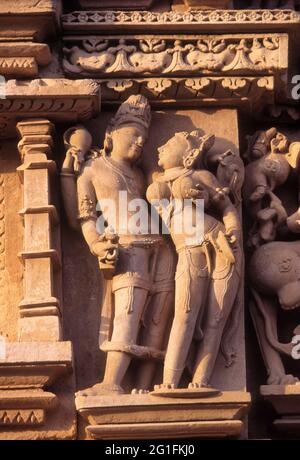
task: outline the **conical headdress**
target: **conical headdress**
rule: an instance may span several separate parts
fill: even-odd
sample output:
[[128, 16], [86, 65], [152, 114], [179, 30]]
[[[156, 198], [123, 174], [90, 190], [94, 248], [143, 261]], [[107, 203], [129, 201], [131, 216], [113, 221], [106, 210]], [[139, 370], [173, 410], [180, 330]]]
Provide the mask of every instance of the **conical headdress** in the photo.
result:
[[150, 105], [146, 97], [139, 95], [132, 95], [120, 106], [116, 114], [112, 119], [110, 123], [110, 128], [115, 128], [124, 124], [133, 123], [142, 126], [147, 133], [150, 126], [151, 120], [151, 110]]

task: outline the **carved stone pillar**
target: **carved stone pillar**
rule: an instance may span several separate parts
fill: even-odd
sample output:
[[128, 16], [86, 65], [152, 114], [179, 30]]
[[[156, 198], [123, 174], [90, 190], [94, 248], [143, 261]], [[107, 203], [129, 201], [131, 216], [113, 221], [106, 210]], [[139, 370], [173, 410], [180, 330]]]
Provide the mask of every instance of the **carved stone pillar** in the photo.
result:
[[76, 427], [76, 416], [74, 408], [74, 377], [72, 371], [72, 342], [62, 341], [61, 315], [60, 242], [58, 219], [56, 209], [52, 202], [52, 192], [51, 181], [55, 168], [55, 162], [50, 159], [53, 145], [53, 134], [54, 128], [51, 122], [45, 119], [29, 119], [18, 123], [17, 128], [22, 137], [18, 146], [23, 163], [18, 169], [22, 184], [23, 196], [23, 207], [20, 213], [24, 221], [24, 236], [23, 251], [19, 254], [24, 267], [24, 297], [19, 305], [20, 311], [18, 330], [18, 342], [7, 342], [0, 358], [0, 439], [69, 439], [75, 437]]
[[38, 119], [33, 119], [18, 123], [17, 128], [22, 137], [19, 148], [23, 164], [18, 168], [23, 182], [24, 198], [24, 207], [19, 213], [24, 219], [24, 250], [20, 255], [24, 265], [24, 299], [20, 304], [19, 341], [59, 341], [61, 337], [61, 318], [59, 286], [60, 255], [57, 243], [57, 228], [58, 219], [55, 206], [51, 204], [51, 176], [55, 170], [55, 162], [47, 158], [51, 156], [53, 144], [53, 126], [48, 120]]

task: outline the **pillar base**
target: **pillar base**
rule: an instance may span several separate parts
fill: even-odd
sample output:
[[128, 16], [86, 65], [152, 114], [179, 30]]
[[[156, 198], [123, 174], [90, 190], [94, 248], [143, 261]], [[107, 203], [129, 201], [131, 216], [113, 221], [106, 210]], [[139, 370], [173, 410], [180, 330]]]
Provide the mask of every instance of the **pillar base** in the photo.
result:
[[72, 372], [72, 348], [70, 342], [48, 343], [35, 342], [19, 343], [7, 343], [3, 348], [0, 359], [0, 440], [11, 439], [75, 439], [76, 427], [76, 416], [73, 397], [74, 391], [74, 384]]
[[295, 385], [264, 385], [260, 387], [260, 392], [264, 399], [270, 402], [273, 407], [279, 416], [280, 417], [274, 420], [273, 425], [276, 430], [286, 434], [293, 434], [294, 437], [296, 434], [299, 439], [300, 427], [300, 383]]

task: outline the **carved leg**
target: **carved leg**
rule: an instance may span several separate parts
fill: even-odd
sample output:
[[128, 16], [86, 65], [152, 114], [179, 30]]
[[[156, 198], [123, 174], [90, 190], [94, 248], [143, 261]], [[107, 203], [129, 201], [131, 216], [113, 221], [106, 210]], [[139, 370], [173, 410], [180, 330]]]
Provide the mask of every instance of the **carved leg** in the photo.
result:
[[[170, 320], [173, 316], [173, 306], [174, 296], [173, 292], [159, 292], [153, 295], [146, 311], [144, 319], [144, 327], [141, 336], [141, 345], [160, 350], [164, 350], [166, 346], [166, 335], [169, 329]], [[138, 378], [136, 382], [136, 388], [143, 390], [149, 390], [152, 386], [157, 366], [157, 361], [153, 360], [142, 361], [140, 365], [138, 373]]]
[[224, 279], [214, 280], [211, 285], [208, 298], [208, 306], [204, 329], [204, 336], [202, 341], [196, 358], [194, 371], [193, 384], [199, 386], [208, 386], [211, 378], [219, 351], [224, 328], [234, 303], [240, 283], [240, 278], [235, 269], [231, 269], [234, 271]]
[[208, 277], [193, 277], [189, 274], [189, 270], [187, 267], [176, 281], [175, 298], [175, 316], [173, 322], [167, 349], [165, 360], [163, 380], [163, 385], [173, 385], [177, 387], [186, 364], [187, 358], [194, 333], [196, 324], [200, 309], [204, 306], [206, 298], [208, 283]]
[[[267, 383], [271, 385], [278, 384], [293, 384], [297, 382], [297, 379], [292, 375], [287, 375], [284, 368], [279, 352], [273, 348], [267, 338], [265, 319], [264, 318], [254, 302], [250, 302], [250, 311], [256, 332], [261, 351], [266, 367], [268, 375]], [[269, 303], [266, 299], [262, 299], [267, 316], [268, 326], [270, 330], [269, 334], [272, 334], [276, 340], [278, 340], [277, 327], [277, 316], [276, 305], [273, 303]]]
[[[118, 344], [125, 345], [132, 344], [136, 344], [140, 327], [141, 319], [148, 293], [148, 291], [144, 289], [133, 287], [118, 289], [114, 294], [115, 300], [115, 313], [111, 343], [116, 345], [117, 350]], [[108, 351], [107, 358], [103, 382], [93, 387], [93, 392], [96, 393], [105, 391], [110, 392], [122, 392], [121, 384], [132, 358], [128, 353], [117, 351]]]

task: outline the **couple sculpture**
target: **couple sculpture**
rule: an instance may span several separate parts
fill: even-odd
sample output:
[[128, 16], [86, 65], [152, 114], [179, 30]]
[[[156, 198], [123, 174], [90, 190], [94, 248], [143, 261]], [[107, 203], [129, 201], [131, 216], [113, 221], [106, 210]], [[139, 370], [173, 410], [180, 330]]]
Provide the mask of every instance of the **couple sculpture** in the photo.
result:
[[[106, 286], [106, 293], [102, 308], [102, 322], [100, 328], [100, 347], [107, 355], [103, 381], [82, 393], [88, 395], [124, 393], [124, 384], [131, 362], [135, 360], [134, 380], [131, 388], [141, 392], [152, 390], [172, 392], [183, 386], [189, 391], [200, 391], [209, 388], [218, 353], [222, 350], [228, 366], [234, 361], [234, 351], [229, 339], [232, 335], [231, 326], [236, 323], [233, 317], [242, 274], [242, 243], [239, 209], [241, 183], [240, 179], [243, 175], [243, 164], [239, 157], [230, 151], [221, 154], [213, 152], [214, 136], [202, 134], [200, 130], [177, 133], [158, 149], [158, 165], [162, 170], [153, 174], [152, 183], [147, 185], [140, 163], [151, 122], [151, 110], [146, 97], [138, 95], [131, 97], [121, 105], [107, 127], [103, 149], [93, 147], [91, 134], [82, 126], [71, 127], [65, 134], [66, 155], [61, 172], [62, 194], [69, 223], [74, 229], [81, 230], [92, 254], [97, 258]], [[184, 229], [178, 231], [175, 224], [176, 216], [183, 212], [183, 204], [189, 201], [193, 222], [197, 221], [197, 199], [203, 204], [202, 230], [200, 239], [189, 238]], [[122, 215], [128, 223], [134, 218], [134, 206], [123, 210], [122, 194], [126, 193], [128, 202], [148, 198], [148, 232], [133, 231], [123, 226]], [[101, 203], [106, 199], [113, 200], [117, 218], [111, 223], [110, 214]], [[160, 232], [151, 232], [151, 222], [156, 214], [160, 220]], [[161, 205], [168, 201], [168, 219], [164, 218]], [[164, 367], [161, 381], [157, 380], [157, 366]], [[99, 218], [104, 225], [98, 226]], [[189, 375], [186, 381], [182, 375]]]

